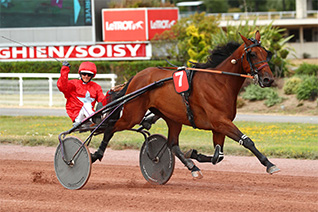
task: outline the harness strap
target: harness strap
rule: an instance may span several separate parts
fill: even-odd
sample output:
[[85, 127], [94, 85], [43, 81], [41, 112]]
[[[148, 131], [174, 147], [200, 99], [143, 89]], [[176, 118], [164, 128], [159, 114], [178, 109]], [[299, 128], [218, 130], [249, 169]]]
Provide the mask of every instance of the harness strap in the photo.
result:
[[194, 71], [190, 69], [184, 68], [186, 67], [182, 67], [177, 69], [180, 70], [184, 69], [186, 73], [187, 79], [188, 80], [189, 88], [188, 90], [181, 93], [180, 93], [184, 103], [186, 107], [187, 112], [187, 116], [190, 123], [195, 130], [197, 128], [195, 124], [194, 117], [193, 113], [190, 106], [189, 99], [191, 93], [191, 89], [192, 81], [194, 75]]
[[189, 103], [189, 96], [190, 96], [189, 92], [185, 92], [181, 93], [182, 98], [184, 103], [185, 103], [186, 106], [188, 119], [193, 128], [195, 129], [197, 128], [194, 121], [194, 116]]
[[[265, 66], [269, 66], [268, 63], [264, 63], [264, 64], [259, 67], [258, 67], [257, 71], [258, 71], [265, 67]], [[263, 62], [263, 61], [262, 60], [262, 62]]]
[[193, 77], [195, 72], [194, 71], [190, 69], [186, 69], [187, 76], [188, 80], [189, 86], [190, 89], [186, 92], [184, 92], [182, 96], [185, 96], [183, 97], [182, 97], [187, 109], [187, 113], [189, 121], [193, 128], [195, 129], [197, 128], [195, 124], [193, 112], [192, 112], [189, 101], [189, 97], [191, 93], [191, 88]]

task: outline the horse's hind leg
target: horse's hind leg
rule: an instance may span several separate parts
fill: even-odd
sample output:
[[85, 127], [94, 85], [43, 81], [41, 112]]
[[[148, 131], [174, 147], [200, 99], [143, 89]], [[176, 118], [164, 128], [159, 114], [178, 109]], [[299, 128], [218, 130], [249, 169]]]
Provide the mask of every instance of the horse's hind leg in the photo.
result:
[[167, 124], [169, 129], [168, 134], [168, 141], [172, 151], [185, 166], [190, 170], [193, 177], [199, 179], [203, 177], [203, 176], [199, 168], [195, 165], [191, 159], [185, 158], [183, 153], [180, 149], [179, 144], [179, 135], [181, 131], [182, 125], [171, 120], [166, 118], [164, 118]]
[[96, 160], [97, 160], [101, 161], [103, 157], [105, 151], [111, 138], [113, 137], [114, 133], [112, 133], [113, 128], [114, 124], [114, 123], [110, 122], [109, 124], [108, 122], [104, 131], [104, 134], [103, 139], [100, 144], [99, 148], [92, 154], [91, 155], [91, 159], [93, 164]]

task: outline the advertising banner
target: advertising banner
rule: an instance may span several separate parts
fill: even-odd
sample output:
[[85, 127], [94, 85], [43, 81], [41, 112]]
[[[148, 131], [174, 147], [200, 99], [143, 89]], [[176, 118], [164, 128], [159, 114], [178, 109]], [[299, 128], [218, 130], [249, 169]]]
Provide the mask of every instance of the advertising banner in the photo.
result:
[[109, 43], [107, 44], [85, 45], [63, 46], [41, 46], [31, 47], [6, 47], [0, 48], [0, 61], [31, 61], [29, 60], [39, 61], [52, 60], [53, 57], [59, 60], [119, 60], [150, 59], [151, 55], [151, 48], [150, 44], [146, 43]]
[[164, 31], [166, 30], [170, 30], [173, 25], [177, 22], [178, 18], [178, 10], [177, 8], [165, 9], [159, 8], [161, 9], [151, 8], [147, 8], [148, 26], [148, 37], [150, 41], [157, 33], [160, 34]]
[[102, 12], [103, 36], [103, 41], [107, 42], [130, 41], [145, 41], [150, 40], [154, 37], [156, 33], [161, 33], [166, 30], [168, 30], [177, 22], [179, 13], [177, 8], [138, 8], [136, 9], [103, 9]]
[[148, 40], [146, 29], [146, 13], [145, 9], [105, 9], [102, 10], [103, 24], [103, 40], [107, 42], [108, 41], [143, 41]]

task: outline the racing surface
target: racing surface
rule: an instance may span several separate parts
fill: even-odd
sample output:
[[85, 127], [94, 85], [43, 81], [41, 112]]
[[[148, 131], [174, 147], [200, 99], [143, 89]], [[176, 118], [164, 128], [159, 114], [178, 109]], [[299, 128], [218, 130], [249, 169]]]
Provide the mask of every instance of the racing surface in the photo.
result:
[[170, 181], [165, 185], [151, 185], [144, 179], [139, 168], [139, 151], [129, 150], [115, 151], [108, 148], [102, 162], [97, 161], [92, 168], [91, 176], [86, 185], [80, 190], [68, 190], [61, 186], [55, 175], [53, 162], [54, 158], [55, 148], [49, 147], [27, 147], [11, 145], [0, 145], [0, 211], [130, 211], [134, 212], [141, 211], [242, 211], [318, 211], [318, 161], [286, 159], [269, 159], [281, 169], [279, 173], [272, 175], [267, 174], [264, 167], [257, 161], [256, 157], [245, 157], [225, 156], [223, 161], [215, 166], [208, 164], [196, 164], [201, 168], [204, 178], [199, 180], [193, 180], [189, 171], [176, 158], [176, 167]]

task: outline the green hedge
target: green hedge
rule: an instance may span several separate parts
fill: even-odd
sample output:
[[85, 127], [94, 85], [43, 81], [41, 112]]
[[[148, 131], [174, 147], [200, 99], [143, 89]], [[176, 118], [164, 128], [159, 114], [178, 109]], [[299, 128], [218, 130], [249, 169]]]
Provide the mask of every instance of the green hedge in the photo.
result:
[[317, 98], [318, 94], [318, 81], [317, 76], [312, 75], [308, 75], [302, 74], [304, 75], [297, 75], [287, 80], [283, 87], [285, 95], [286, 94], [296, 94], [297, 99], [300, 100], [308, 100], [313, 101]]
[[[170, 66], [166, 61], [146, 60], [144, 61], [94, 61], [97, 67], [98, 73], [102, 74], [109, 73], [114, 73], [118, 75], [117, 83], [122, 83], [129, 79], [137, 73], [142, 70], [148, 67], [166, 66]], [[0, 69], [0, 73], [60, 73], [61, 64], [55, 61], [51, 62], [45, 61], [47, 62], [1, 62]], [[69, 61], [71, 68], [71, 73], [77, 73], [78, 68], [82, 61]], [[170, 62], [178, 66], [182, 65], [180, 62], [174, 61]]]
[[277, 90], [273, 88], [268, 87], [264, 88], [261, 88], [260, 86], [252, 84], [248, 85], [250, 86], [245, 87], [245, 91], [242, 95], [242, 98], [248, 100], [252, 101], [265, 100], [264, 104], [268, 107], [272, 107], [272, 106], [281, 102], [282, 102], [283, 99], [278, 94]]
[[313, 101], [317, 98], [318, 94], [318, 81], [316, 76], [303, 76], [303, 79], [299, 86], [297, 87], [296, 94], [297, 94], [296, 96], [298, 100], [308, 100]]
[[318, 76], [318, 65], [314, 64], [310, 64], [303, 62], [305, 63], [303, 63], [297, 68], [295, 72], [297, 76], [298, 75], [303, 75]]

